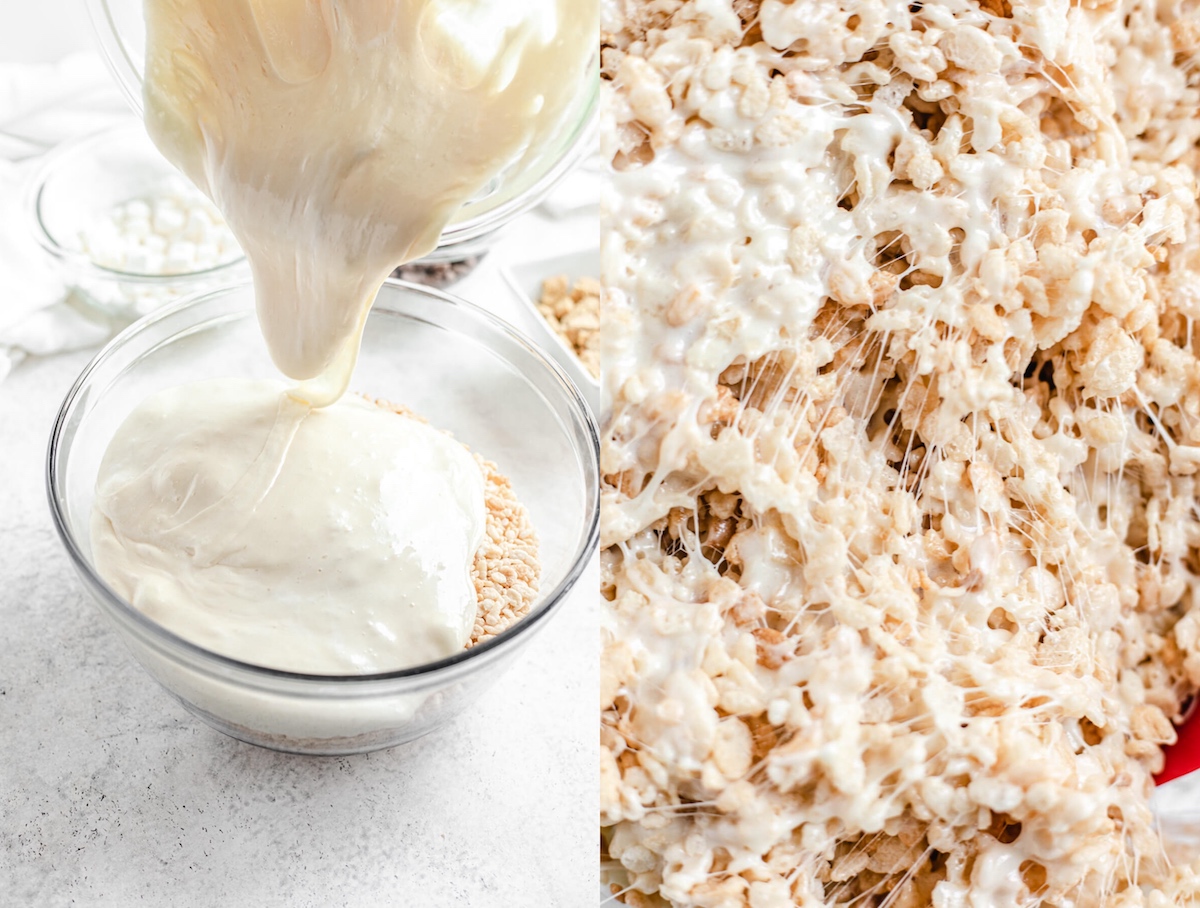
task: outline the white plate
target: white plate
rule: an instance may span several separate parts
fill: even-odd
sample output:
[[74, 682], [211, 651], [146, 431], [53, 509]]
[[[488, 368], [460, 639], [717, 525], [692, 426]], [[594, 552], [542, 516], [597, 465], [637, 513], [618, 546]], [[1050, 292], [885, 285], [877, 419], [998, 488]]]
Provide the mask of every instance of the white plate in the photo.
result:
[[598, 379], [592, 376], [582, 364], [570, 346], [550, 326], [538, 310], [537, 302], [541, 297], [543, 280], [559, 275], [565, 275], [572, 286], [582, 277], [598, 278], [600, 273], [600, 253], [598, 248], [592, 248], [549, 258], [519, 263], [501, 268], [505, 281], [514, 294], [532, 314], [533, 340], [554, 358], [574, 381], [593, 411], [597, 411], [600, 389]]

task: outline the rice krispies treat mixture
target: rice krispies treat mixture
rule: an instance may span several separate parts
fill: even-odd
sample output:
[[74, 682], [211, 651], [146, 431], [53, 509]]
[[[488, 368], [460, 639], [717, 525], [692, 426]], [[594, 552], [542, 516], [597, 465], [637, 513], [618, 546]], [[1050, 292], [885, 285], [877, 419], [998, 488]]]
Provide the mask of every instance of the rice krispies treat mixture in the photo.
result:
[[[477, 612], [468, 648], [499, 635], [527, 615], [538, 592], [541, 569], [538, 557], [538, 540], [527, 511], [517, 498], [510, 480], [499, 472], [497, 465], [473, 453], [485, 479], [485, 538], [475, 555], [471, 573], [477, 600]], [[378, 406], [405, 417], [426, 421], [406, 407], [385, 400], [368, 398]]]
[[544, 280], [538, 309], [552, 329], [567, 343], [590, 374], [597, 379], [600, 375], [600, 282], [593, 278], [581, 278], [572, 286], [566, 275], [560, 275]]
[[720, 908], [856, 905], [951, 908], [1189, 906], [1200, 895], [1200, 867], [1167, 861], [1146, 800], [1183, 701], [1200, 685], [1200, 609], [1192, 609], [1200, 560], [1196, 500], [1200, 450], [1200, 372], [1193, 329], [1200, 312], [1200, 208], [1197, 204], [1200, 8], [1177, 2], [1029, 0], [606, 0], [603, 6], [603, 142], [613, 170], [603, 212], [605, 401], [601, 805], [606, 878], [627, 905]]

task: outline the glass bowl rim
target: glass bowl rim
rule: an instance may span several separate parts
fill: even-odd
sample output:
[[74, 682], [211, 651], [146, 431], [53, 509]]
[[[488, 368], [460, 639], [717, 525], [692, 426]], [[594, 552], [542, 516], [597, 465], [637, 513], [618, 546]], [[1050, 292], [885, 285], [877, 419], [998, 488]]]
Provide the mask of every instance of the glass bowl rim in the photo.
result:
[[[558, 364], [504, 320], [473, 303], [424, 285], [390, 279], [383, 285], [431, 297], [461, 309], [526, 350], [556, 379], [566, 397], [575, 422], [590, 443], [591, 465], [597, 484], [585, 530], [566, 574], [538, 607], [497, 636], [443, 659], [389, 672], [347, 675], [324, 675], [288, 671], [246, 662], [208, 650], [163, 627], [118, 595], [97, 572], [76, 541], [57, 494], [64, 427], [96, 370], [121, 348], [153, 326], [183, 310], [203, 304], [253, 285], [248, 280], [184, 297], [135, 322], [109, 341], [84, 368], [65, 396], [53, 423], [46, 456], [45, 481], [53, 525], [76, 570], [109, 609], [132, 621], [156, 643], [221, 668], [267, 680], [308, 684], [356, 686], [395, 680], [436, 676], [500, 650], [543, 624], [545, 618], [557, 611], [584, 571], [599, 542], [599, 437], [596, 421], [579, 390]], [[182, 328], [185, 333], [195, 329], [197, 324]]]
[[[57, 260], [66, 262], [90, 276], [106, 280], [154, 285], [168, 285], [208, 279], [234, 271], [246, 261], [244, 253], [206, 269], [167, 275], [124, 271], [99, 264], [84, 252], [63, 245], [48, 228], [42, 215], [42, 196], [51, 179], [56, 175], [63, 162], [82, 154], [86, 155], [107, 141], [124, 134], [136, 132], [142, 127], [139, 121], [122, 119], [122, 121], [64, 143], [49, 153], [27, 179], [24, 194], [25, 217], [35, 240], [42, 250]], [[163, 163], [170, 168], [170, 163], [164, 158]]]
[[[582, 115], [574, 123], [575, 134], [559, 158], [539, 179], [519, 194], [462, 222], [447, 224], [438, 241], [439, 250], [486, 236], [538, 205], [563, 178], [590, 154], [596, 150], [599, 133], [600, 105], [599, 52], [598, 46], [589, 64], [593, 74], [586, 80], [590, 91]], [[143, 84], [142, 75], [131, 57], [111, 11], [108, 0], [85, 0], [85, 5], [106, 67], [116, 82], [120, 92], [134, 112], [140, 113], [144, 106], [139, 89]]]
[[599, 135], [599, 80], [597, 71], [586, 115], [577, 126], [575, 136], [563, 153], [537, 181], [518, 195], [465, 221], [447, 224], [439, 239], [438, 248], [449, 247], [485, 236], [496, 231], [541, 203], [559, 183], [596, 149]]

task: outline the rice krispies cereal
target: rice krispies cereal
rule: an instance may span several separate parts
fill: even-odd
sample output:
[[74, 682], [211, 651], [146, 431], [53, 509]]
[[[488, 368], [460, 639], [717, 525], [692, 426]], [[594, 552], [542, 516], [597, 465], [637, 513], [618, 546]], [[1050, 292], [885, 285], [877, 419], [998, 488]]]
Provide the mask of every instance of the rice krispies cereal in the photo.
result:
[[567, 343], [592, 377], [600, 378], [599, 342], [600, 326], [600, 284], [595, 278], [581, 278], [573, 286], [565, 275], [558, 275], [544, 280], [538, 310], [550, 326]]
[[485, 478], [486, 508], [485, 539], [476, 553], [471, 573], [476, 592], [478, 610], [469, 647], [500, 634], [528, 614], [539, 588], [540, 568], [537, 537], [525, 508], [517, 499], [509, 479], [501, 474], [495, 464], [475, 454]]

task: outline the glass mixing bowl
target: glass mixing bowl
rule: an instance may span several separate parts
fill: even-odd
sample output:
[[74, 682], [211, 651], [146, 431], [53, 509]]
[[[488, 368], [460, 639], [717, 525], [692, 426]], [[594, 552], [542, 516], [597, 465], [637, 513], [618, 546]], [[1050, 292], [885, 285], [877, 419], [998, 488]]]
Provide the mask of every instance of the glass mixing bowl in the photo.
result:
[[347, 754], [385, 748], [419, 737], [445, 722], [473, 700], [510, 664], [562, 603], [596, 548], [598, 536], [598, 445], [596, 427], [577, 389], [554, 363], [497, 318], [466, 302], [420, 286], [388, 281], [369, 316], [352, 389], [405, 404], [499, 466], [527, 508], [540, 541], [541, 590], [528, 616], [494, 639], [439, 662], [381, 675], [313, 676], [267, 669], [212, 653], [163, 628], [115, 594], [93, 568], [88, 527], [99, 463], [116, 429], [139, 402], [161, 388], [218, 376], [275, 377], [255, 317], [252, 287], [245, 283], [175, 303], [137, 322], [111, 342], [82, 373], [62, 405], [51, 436], [48, 455], [48, 494], [54, 523], [87, 592], [115, 626], [138, 661], [186, 708], [220, 731], [253, 744], [300, 754]]
[[[438, 247], [423, 260], [429, 262], [457, 261], [485, 253], [501, 227], [539, 203], [563, 177], [595, 150], [598, 138], [599, 71], [597, 55], [574, 104], [553, 141], [519, 167], [511, 167], [499, 175], [485, 190], [463, 207], [443, 232]], [[143, 73], [146, 35], [141, 0], [85, 0], [105, 61], [130, 105], [141, 115], [143, 111]]]

